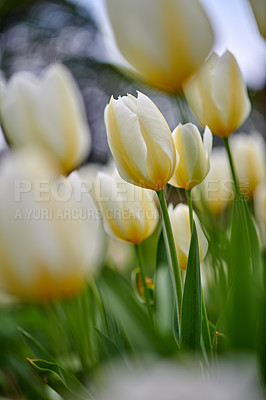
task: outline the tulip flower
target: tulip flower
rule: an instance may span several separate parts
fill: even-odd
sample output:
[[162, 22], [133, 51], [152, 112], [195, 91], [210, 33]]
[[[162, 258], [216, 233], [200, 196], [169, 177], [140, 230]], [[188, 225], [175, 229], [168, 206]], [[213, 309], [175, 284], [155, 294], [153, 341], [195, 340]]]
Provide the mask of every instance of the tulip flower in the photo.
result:
[[[55, 179], [58, 175], [58, 171], [53, 169], [51, 160], [35, 149], [30, 151], [28, 149], [21, 152], [5, 156], [1, 163], [0, 198], [0, 253], [1, 257], [0, 270], [0, 283], [2, 291], [22, 299], [32, 301], [49, 301], [59, 298], [73, 296], [82, 288], [88, 275], [92, 273], [97, 263], [102, 247], [102, 233], [96, 207], [88, 193], [82, 193], [82, 198], [73, 177], [68, 181], [63, 177], [59, 182]], [[66, 186], [71, 185], [71, 197], [64, 197], [58, 188], [66, 181]]]
[[223, 138], [227, 137], [242, 124], [247, 117], [251, 108], [247, 93], [246, 87], [237, 62], [232, 54], [228, 50], [220, 57], [214, 53], [208, 58], [197, 72], [184, 83], [183, 88], [186, 99], [197, 119], [202, 126], [207, 126], [211, 129], [212, 133]]
[[[172, 205], [169, 206], [169, 215], [174, 236], [174, 239], [178, 257], [179, 265], [182, 269], [186, 269], [187, 265], [190, 245], [191, 235], [189, 215], [189, 206], [179, 203], [174, 209]], [[208, 243], [206, 238], [203, 232], [199, 221], [197, 216], [195, 212], [193, 212], [193, 218], [195, 222], [197, 230], [199, 246], [199, 250], [200, 260], [204, 259], [206, 255], [208, 247]]]
[[63, 172], [68, 172], [74, 169], [89, 153], [91, 138], [90, 131], [86, 119], [84, 106], [77, 86], [72, 76], [65, 66], [61, 64], [54, 64], [47, 69], [42, 77], [38, 79], [30, 73], [20, 72], [14, 74], [6, 85], [2, 83], [0, 98], [0, 117], [2, 126], [8, 141], [13, 145], [17, 147], [30, 144], [38, 145], [47, 150], [57, 159], [61, 166]]
[[179, 155], [179, 161], [174, 174], [169, 183], [174, 186], [188, 190], [192, 189], [195, 186], [202, 182], [208, 173], [209, 169], [209, 159], [212, 147], [212, 134], [208, 127], [206, 126], [202, 142], [201, 136], [196, 126], [190, 123], [183, 125], [179, 124], [177, 128], [173, 132], [173, 137], [176, 148]]
[[264, 248], [266, 248], [266, 181], [262, 181], [257, 187], [254, 194], [254, 208], [256, 220], [258, 225], [261, 243]]
[[154, 193], [148, 190], [130, 184], [121, 179], [118, 175], [113, 176], [99, 171], [98, 177], [100, 188], [98, 202], [103, 213], [105, 230], [111, 235], [130, 243], [138, 244], [150, 236], [158, 224], [159, 218], [158, 210], [154, 201]]
[[116, 368], [103, 370], [103, 384], [98, 388], [97, 400], [145, 400], [149, 399], [156, 400], [177, 400], [214, 399], [219, 400], [223, 399], [230, 400], [263, 400], [263, 396], [260, 385], [257, 379], [258, 372], [255, 363], [251, 363], [249, 358], [240, 357], [235, 360], [217, 360], [216, 365], [212, 372], [211, 379], [202, 373], [201, 369], [194, 366], [192, 362], [171, 360], [159, 360], [155, 363], [151, 363], [142, 368], [136, 363], [131, 362], [131, 370], [126, 369], [122, 363], [117, 363]]
[[228, 159], [224, 148], [214, 148], [210, 158], [210, 170], [203, 182], [192, 190], [192, 197], [195, 205], [200, 208], [204, 209], [203, 205], [208, 208], [211, 214], [215, 216], [220, 215], [233, 199], [233, 190], [232, 181]]
[[196, 0], [106, 0], [107, 10], [118, 48], [126, 60], [133, 66], [140, 77], [150, 84], [161, 89], [172, 92], [178, 91], [183, 80], [193, 73], [208, 55], [213, 45], [213, 32], [208, 19], [200, 3]]
[[163, 189], [172, 176], [176, 166], [176, 152], [171, 132], [163, 116], [153, 102], [146, 96], [138, 91], [138, 97], [136, 98], [131, 95], [120, 97], [116, 100], [112, 97], [109, 103], [106, 107], [104, 116], [109, 146], [113, 156], [119, 173], [124, 180], [139, 186], [157, 191]]
[[241, 189], [243, 194], [252, 197], [257, 186], [265, 177], [266, 173], [265, 169], [266, 167], [266, 157], [265, 159], [266, 149], [265, 142], [262, 136], [257, 131], [250, 134], [238, 134], [232, 137], [230, 141], [231, 149], [235, 167]]

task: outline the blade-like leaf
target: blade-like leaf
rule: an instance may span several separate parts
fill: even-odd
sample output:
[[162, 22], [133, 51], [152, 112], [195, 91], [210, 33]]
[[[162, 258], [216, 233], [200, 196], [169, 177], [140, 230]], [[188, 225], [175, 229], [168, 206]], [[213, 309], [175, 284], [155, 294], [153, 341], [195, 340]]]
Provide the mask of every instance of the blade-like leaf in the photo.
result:
[[108, 269], [103, 272], [102, 277], [101, 286], [105, 307], [108, 308], [108, 312], [112, 312], [117, 322], [126, 333], [133, 347], [156, 351], [162, 354], [168, 354], [174, 351], [170, 342], [164, 343], [163, 338], [151, 323], [147, 317], [144, 306], [136, 299], [133, 289], [123, 277]]
[[60, 366], [56, 363], [38, 359], [27, 359], [29, 364], [38, 375], [65, 400], [92, 400], [93, 398], [84, 386], [71, 374], [65, 370]]
[[263, 285], [263, 267], [262, 252], [261, 250], [257, 232], [255, 226], [254, 221], [251, 214], [247, 204], [246, 201], [243, 201], [244, 212], [246, 220], [248, 233], [250, 244], [251, 259], [253, 272], [256, 283], [261, 289]]
[[20, 327], [18, 327], [18, 329], [22, 336], [25, 341], [31, 350], [35, 357], [42, 358], [40, 359], [45, 359], [46, 361], [53, 362], [55, 361], [52, 357], [36, 339], [30, 334], [22, 328]]
[[181, 348], [198, 352], [200, 348], [202, 316], [202, 293], [201, 288], [200, 265], [198, 242], [197, 233], [195, 223], [193, 223], [193, 228], [188, 259], [184, 289], [182, 306], [181, 323]]
[[251, 225], [251, 218], [249, 218], [249, 213], [243, 199], [234, 201], [232, 217], [231, 240], [231, 246], [230, 250], [231, 262], [229, 266], [231, 279], [231, 288], [228, 299], [225, 317], [226, 317], [226, 331], [231, 347], [236, 348], [247, 349], [254, 348], [257, 322], [257, 316], [259, 315], [258, 288], [255, 287], [256, 278], [256, 274], [259, 269], [255, 255], [254, 248], [251, 252], [251, 243], [250, 238], [252, 235], [254, 240], [254, 232]]
[[[177, 313], [177, 308], [174, 291], [175, 291], [174, 284], [174, 277], [171, 277], [171, 270], [169, 256], [169, 249], [167, 248], [168, 244], [165, 240], [164, 227], [162, 226], [157, 248], [157, 255], [156, 272], [157, 275], [161, 268], [165, 269], [166, 265], [168, 269], [168, 276], [171, 282], [171, 287], [169, 287], [169, 291], [167, 295], [168, 297], [168, 302], [172, 301], [173, 305], [168, 307], [172, 307], [172, 329], [175, 340], [179, 347], [179, 323]], [[158, 290], [161, 290], [161, 285], [159, 283], [160, 289], [157, 288], [157, 297], [158, 295]], [[169, 310], [166, 314], [169, 316]], [[157, 299], [157, 303], [159, 301], [158, 297]], [[165, 275], [167, 273], [161, 273]], [[166, 279], [165, 277], [161, 279]], [[166, 291], [162, 288], [164, 292]], [[169, 299], [172, 298], [172, 300]], [[169, 323], [169, 318], [168, 320]]]
[[159, 267], [157, 267], [155, 282], [155, 319], [157, 328], [164, 334], [168, 335], [172, 333], [173, 325], [174, 298], [172, 284], [169, 269], [167, 265], [162, 265]]

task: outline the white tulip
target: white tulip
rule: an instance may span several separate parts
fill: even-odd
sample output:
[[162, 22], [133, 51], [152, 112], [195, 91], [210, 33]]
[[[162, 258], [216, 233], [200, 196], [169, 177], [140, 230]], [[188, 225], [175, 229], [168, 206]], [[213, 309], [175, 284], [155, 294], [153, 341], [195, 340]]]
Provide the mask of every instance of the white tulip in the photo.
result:
[[176, 152], [171, 132], [163, 116], [153, 102], [146, 96], [138, 91], [138, 97], [136, 98], [131, 95], [120, 97], [116, 100], [112, 97], [109, 104], [105, 107], [105, 122], [109, 146], [113, 156], [119, 173], [123, 179], [138, 186], [158, 191], [162, 189], [172, 176], [176, 167]]
[[265, 179], [266, 173], [266, 148], [264, 138], [257, 132], [253, 132], [250, 134], [237, 134], [231, 137], [230, 142], [233, 159], [242, 192], [247, 197], [253, 197], [255, 189], [259, 183]]
[[98, 201], [102, 210], [104, 219], [104, 223], [107, 233], [118, 238], [131, 243], [138, 244], [150, 236], [157, 226], [159, 219], [159, 214], [154, 199], [154, 193], [149, 190], [134, 186], [121, 179], [118, 174], [114, 176], [99, 172], [98, 177], [100, 187], [100, 191]]
[[63, 172], [68, 172], [72, 170], [88, 155], [91, 141], [91, 134], [86, 119], [84, 105], [77, 86], [72, 76], [66, 67], [61, 64], [53, 64], [48, 68], [40, 79], [29, 73], [23, 72], [19, 72], [13, 75], [5, 86], [2, 82], [1, 89], [0, 114], [2, 126], [6, 136], [11, 145], [18, 147], [23, 145], [36, 144], [48, 150], [58, 161], [61, 165]]
[[[189, 217], [189, 210], [188, 206], [181, 203], [179, 203], [174, 209], [172, 204], [169, 205], [169, 215], [174, 237], [175, 245], [176, 247], [179, 264], [181, 268], [186, 269], [187, 265], [191, 238], [190, 222]], [[195, 212], [193, 212], [193, 218], [195, 222], [197, 231], [199, 246], [199, 250], [200, 260], [204, 259], [206, 255], [208, 247], [208, 243], [206, 238], [203, 232], [199, 221], [197, 216]]]
[[225, 149], [219, 147], [213, 149], [210, 159], [210, 169], [208, 174], [201, 184], [192, 189], [192, 197], [195, 205], [200, 208], [207, 207], [211, 214], [216, 215], [220, 215], [233, 199], [233, 188], [229, 162]]
[[106, 0], [107, 10], [119, 50], [125, 58], [136, 70], [142, 79], [154, 86], [170, 92], [175, 92], [179, 90], [183, 80], [193, 73], [211, 51], [214, 37], [210, 23], [200, 3], [196, 0]]
[[183, 125], [179, 124], [177, 128], [173, 132], [173, 137], [177, 152], [179, 156], [179, 159], [176, 170], [169, 183], [174, 186], [188, 190], [189, 190], [203, 181], [209, 171], [209, 162], [212, 146], [212, 134], [208, 127], [206, 127], [203, 137], [203, 142], [200, 133], [197, 127], [190, 123]]
[[183, 88], [186, 99], [201, 126], [207, 126], [211, 129], [212, 133], [223, 138], [227, 137], [242, 124], [249, 114], [251, 107], [246, 88], [242, 75], [236, 60], [231, 52], [227, 51], [220, 57], [215, 53], [212, 53], [210, 57], [206, 60], [194, 75], [184, 82]]
[[[1, 256], [0, 271], [0, 286], [3, 291], [26, 300], [48, 301], [56, 298], [72, 296], [80, 290], [84, 284], [88, 275], [93, 272], [100, 257], [102, 246], [102, 236], [99, 224], [98, 212], [88, 193], [82, 193], [72, 176], [69, 181], [64, 178], [57, 182], [58, 171], [53, 169], [51, 162], [46, 156], [39, 152], [27, 149], [15, 154], [9, 154], [2, 160], [0, 168], [1, 175], [0, 186], [0, 252]], [[71, 187], [70, 195], [63, 190], [62, 183], [67, 188]]]
[[182, 363], [166, 362], [152, 363], [141, 368], [135, 365], [129, 369], [119, 364], [114, 367], [111, 371], [106, 369], [103, 380], [97, 396], [97, 400], [193, 400], [208, 400], [212, 399], [219, 400], [264, 400], [263, 391], [257, 377], [259, 373], [254, 359], [241, 358], [238, 362], [231, 361], [217, 362], [210, 375], [206, 374], [200, 368], [196, 369], [187, 360]]

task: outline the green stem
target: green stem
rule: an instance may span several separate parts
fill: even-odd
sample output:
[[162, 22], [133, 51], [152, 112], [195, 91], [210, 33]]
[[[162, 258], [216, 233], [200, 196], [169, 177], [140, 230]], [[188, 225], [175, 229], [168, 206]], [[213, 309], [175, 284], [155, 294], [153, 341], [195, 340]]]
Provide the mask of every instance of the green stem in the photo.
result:
[[187, 195], [187, 199], [189, 208], [189, 213], [190, 225], [190, 229], [192, 235], [193, 225], [193, 208], [192, 204], [191, 189], [186, 191]]
[[103, 328], [105, 327], [106, 323], [106, 319], [103, 306], [102, 303], [98, 290], [98, 289], [95, 282], [93, 278], [92, 277], [90, 284], [91, 290], [96, 302], [100, 316], [102, 323]]
[[136, 255], [138, 260], [140, 271], [141, 278], [144, 291], [145, 298], [147, 307], [148, 314], [151, 321], [153, 324], [153, 315], [150, 298], [149, 291], [147, 287], [145, 278], [144, 269], [143, 265], [144, 265], [143, 261], [142, 252], [141, 248], [139, 244], [137, 244], [135, 245]]
[[235, 190], [237, 198], [239, 197], [240, 193], [239, 185], [238, 182], [236, 174], [234, 165], [233, 160], [229, 143], [229, 141], [228, 137], [226, 137], [222, 140], [224, 140], [224, 144], [226, 149], [229, 161], [231, 172], [235, 188]]
[[164, 190], [162, 189], [157, 192], [157, 193], [161, 208], [164, 222], [165, 229], [167, 236], [171, 259], [175, 286], [176, 302], [177, 302], [179, 319], [181, 318], [182, 298], [182, 289], [180, 271], [179, 266], [173, 234], [169, 216], [165, 199]]
[[[203, 293], [202, 291], [202, 305], [203, 327], [203, 331], [207, 332], [208, 343], [206, 344], [208, 345], [207, 350], [208, 351], [211, 353], [212, 348], [211, 345], [211, 338], [207, 313], [204, 300]], [[187, 194], [187, 198], [189, 209], [190, 227], [192, 233], [193, 223], [193, 207], [191, 194], [191, 190], [187, 190], [186, 192]]]

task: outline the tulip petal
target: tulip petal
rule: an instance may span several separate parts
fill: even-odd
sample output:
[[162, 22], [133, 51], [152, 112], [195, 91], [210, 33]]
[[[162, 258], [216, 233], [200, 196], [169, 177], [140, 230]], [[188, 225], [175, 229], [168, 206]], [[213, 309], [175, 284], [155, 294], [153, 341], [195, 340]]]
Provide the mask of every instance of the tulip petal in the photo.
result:
[[145, 184], [149, 187], [153, 186], [146, 172], [146, 168], [147, 150], [145, 142], [141, 133], [138, 118], [121, 99], [115, 100], [112, 97], [109, 104], [106, 108], [105, 115], [105, 121], [107, 132], [109, 146], [114, 158], [120, 174], [126, 181], [133, 183], [139, 183], [141, 186]]
[[[154, 0], [107, 0], [106, 5], [119, 49], [127, 61], [138, 70], [144, 80], [155, 86], [175, 93], [180, 87], [183, 80], [193, 72], [209, 53], [213, 42], [213, 35], [211, 26], [205, 13], [199, 2], [195, 0]], [[196, 27], [192, 31], [191, 26]]]
[[208, 158], [209, 158], [211, 154], [213, 141], [213, 137], [211, 132], [207, 125], [204, 130], [203, 139], [203, 144], [206, 151], [206, 154]]
[[46, 72], [39, 85], [38, 113], [37, 117], [44, 128], [43, 133], [44, 140], [48, 142], [51, 148], [55, 147], [57, 153], [65, 162], [65, 167], [67, 171], [75, 165], [79, 164], [89, 152], [91, 141], [91, 136], [87, 122], [84, 105], [77, 86], [69, 71], [61, 64], [53, 64]]
[[229, 111], [232, 106], [231, 97], [233, 89], [230, 85], [231, 84], [230, 73], [230, 54], [227, 50], [222, 56], [217, 58], [216, 63], [212, 71], [212, 80], [211, 84], [212, 92], [212, 97], [216, 106], [219, 110], [223, 123], [226, 126], [228, 123], [228, 119]]
[[165, 183], [169, 180], [173, 173], [176, 161], [176, 155], [171, 132], [164, 118], [161, 113], [152, 101], [146, 96], [140, 92], [138, 92], [137, 115], [138, 115], [141, 131], [147, 147], [147, 159], [146, 166], [148, 174], [153, 182], [161, 182], [163, 188]]

